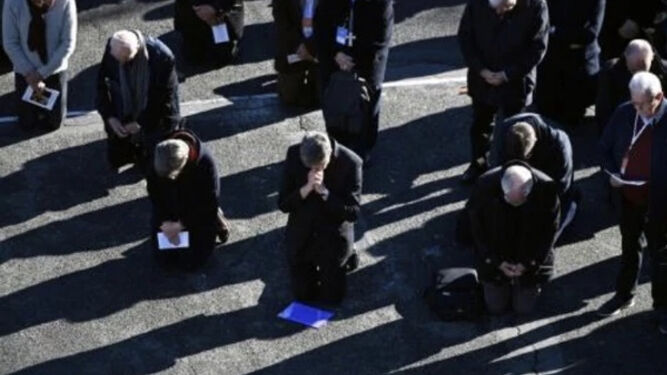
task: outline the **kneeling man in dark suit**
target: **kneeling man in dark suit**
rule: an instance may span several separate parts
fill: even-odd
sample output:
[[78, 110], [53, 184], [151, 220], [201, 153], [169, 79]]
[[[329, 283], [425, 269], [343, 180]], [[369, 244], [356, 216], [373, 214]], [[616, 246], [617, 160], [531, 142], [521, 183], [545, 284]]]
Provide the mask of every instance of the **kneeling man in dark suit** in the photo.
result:
[[303, 301], [315, 301], [338, 305], [343, 299], [346, 289], [346, 264], [353, 255], [354, 235], [354, 223], [359, 215], [362, 186], [362, 161], [358, 156], [323, 133], [313, 132], [304, 136], [302, 142], [298, 145], [291, 146], [288, 150], [279, 197], [279, 207], [281, 211], [289, 214], [286, 232], [286, 245], [293, 290], [296, 298]]

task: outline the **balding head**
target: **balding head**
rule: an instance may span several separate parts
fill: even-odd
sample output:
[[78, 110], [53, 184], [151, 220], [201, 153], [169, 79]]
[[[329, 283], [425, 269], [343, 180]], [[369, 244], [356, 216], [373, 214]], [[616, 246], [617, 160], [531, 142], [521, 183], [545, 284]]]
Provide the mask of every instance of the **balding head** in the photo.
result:
[[533, 179], [532, 172], [526, 167], [522, 165], [512, 165], [505, 170], [501, 180], [501, 185], [504, 195], [505, 201], [511, 205], [517, 207], [524, 204], [533, 188]]
[[516, 6], [517, 0], [489, 0], [489, 5], [493, 8], [495, 9], [498, 14], [502, 14], [507, 12], [511, 10]]
[[120, 30], [113, 34], [110, 41], [110, 52], [113, 57], [122, 64], [132, 60], [136, 55], [140, 48], [140, 43], [138, 35], [130, 30]]
[[654, 57], [653, 49], [650, 43], [642, 39], [637, 39], [630, 41], [626, 48], [624, 54], [628, 70], [633, 74], [642, 71], [649, 71]]

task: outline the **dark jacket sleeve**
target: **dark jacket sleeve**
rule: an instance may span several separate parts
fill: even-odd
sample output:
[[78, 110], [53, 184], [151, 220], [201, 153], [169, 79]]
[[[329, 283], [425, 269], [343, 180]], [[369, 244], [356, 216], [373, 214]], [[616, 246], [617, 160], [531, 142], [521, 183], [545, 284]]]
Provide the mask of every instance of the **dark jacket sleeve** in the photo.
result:
[[481, 275], [489, 275], [494, 273], [502, 262], [496, 251], [493, 251], [490, 234], [486, 232], [487, 225], [485, 225], [486, 216], [484, 210], [485, 206], [489, 203], [487, 192], [478, 184], [474, 189], [466, 205], [465, 209], [469, 216], [470, 228], [472, 236], [474, 242], [476, 262]]
[[291, 147], [287, 153], [286, 160], [284, 164], [283, 173], [279, 195], [278, 206], [281, 211], [285, 213], [293, 212], [300, 208], [303, 204], [303, 199], [301, 198], [300, 191], [301, 186], [298, 186], [296, 176], [294, 175], [295, 171], [294, 164], [296, 161], [292, 159], [296, 155]]
[[526, 275], [535, 275], [546, 262], [553, 249], [556, 234], [558, 229], [560, 216], [560, 202], [556, 190], [556, 186], [552, 181], [545, 188], [545, 198], [540, 205], [540, 212], [534, 216], [533, 221], [534, 244], [531, 244], [534, 250], [530, 255], [520, 261], [526, 268]]
[[160, 188], [158, 179], [154, 172], [149, 172], [146, 177], [148, 195], [152, 205], [153, 218], [156, 220], [155, 224], [159, 226], [162, 222], [169, 220], [174, 220], [174, 218], [169, 218], [165, 209], [167, 203], [161, 188]]
[[557, 151], [553, 153], [554, 158], [552, 163], [554, 163], [553, 176], [551, 176], [556, 184], [559, 194], [562, 195], [570, 186], [572, 182], [573, 170], [573, 152], [570, 140], [566, 133], [561, 131], [552, 130], [554, 133], [554, 149]]
[[292, 19], [290, 9], [290, 0], [273, 0], [272, 12], [274, 20], [274, 25], [276, 33], [277, 54], [277, 58], [283, 58], [291, 53], [294, 53], [303, 39], [300, 29], [300, 23]]
[[605, 10], [606, 0], [593, 0], [594, 4], [589, 8], [585, 18], [585, 23], [574, 27], [556, 28], [553, 37], [562, 40], [567, 41], [567, 43], [583, 45], [587, 45], [596, 41], [600, 33], [602, 26]]
[[595, 113], [599, 128], [604, 129], [608, 124], [610, 117], [614, 110], [614, 103], [618, 102], [613, 94], [614, 86], [612, 81], [613, 79], [613, 68], [616, 63], [623, 63], [617, 59], [614, 59], [606, 62], [600, 72], [598, 79], [598, 88], [595, 106]]
[[106, 125], [109, 118], [116, 115], [114, 112], [108, 85], [107, 81], [109, 78], [107, 74], [108, 66], [112, 65], [110, 61], [114, 58], [110, 55], [109, 42], [107, 42], [101, 63], [98, 70], [96, 93], [96, 108]]
[[528, 44], [521, 55], [517, 56], [514, 63], [504, 68], [504, 70], [509, 80], [521, 79], [525, 76], [541, 62], [546, 52], [548, 42], [549, 20], [548, 12], [546, 4], [543, 0], [536, 0], [532, 9], [533, 13], [532, 36]]
[[169, 132], [177, 128], [180, 120], [180, 107], [178, 91], [178, 79], [175, 67], [175, 60], [172, 52], [164, 51], [169, 53], [160, 54], [160, 58], [159, 67], [156, 71], [158, 76], [155, 81], [158, 86], [154, 92], [159, 95], [156, 99], [157, 106], [156, 109], [157, 113], [154, 119], [159, 125], [162, 132]]
[[355, 163], [352, 169], [349, 171], [346, 184], [347, 188], [345, 194], [339, 196], [331, 192], [325, 203], [325, 208], [330, 214], [343, 221], [353, 222], [357, 220], [360, 211], [362, 187], [362, 168], [361, 163]]
[[458, 36], [459, 45], [464, 59], [468, 68], [475, 74], [479, 74], [480, 71], [485, 68], [482, 64], [478, 47], [475, 40], [474, 31], [474, 22], [472, 13], [474, 12], [474, 7], [473, 3], [477, 0], [470, 0], [466, 6], [459, 25]]
[[193, 185], [197, 190], [197, 201], [192, 210], [188, 211], [187, 217], [184, 218], [184, 223], [189, 223], [198, 226], [209, 226], [215, 222], [219, 205], [218, 199], [219, 195], [219, 180], [217, 171], [213, 159], [209, 157], [203, 157], [197, 166], [195, 178], [197, 182]]
[[618, 166], [615, 160], [614, 153], [617, 128], [616, 124], [621, 122], [623, 116], [619, 106], [612, 116], [608, 124], [605, 128], [599, 143], [600, 160], [601, 168], [612, 173], [620, 173], [620, 166]]

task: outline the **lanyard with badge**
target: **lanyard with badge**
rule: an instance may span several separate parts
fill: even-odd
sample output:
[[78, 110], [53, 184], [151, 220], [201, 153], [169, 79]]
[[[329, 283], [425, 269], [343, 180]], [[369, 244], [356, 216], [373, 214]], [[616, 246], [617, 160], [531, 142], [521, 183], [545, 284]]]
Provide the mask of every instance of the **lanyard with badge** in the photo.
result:
[[633, 133], [630, 144], [622, 160], [621, 166], [620, 170], [621, 174], [625, 174], [625, 171], [627, 167], [628, 161], [628, 157], [629, 153], [640, 137], [643, 133], [650, 125], [652, 121], [645, 121], [641, 118], [643, 126], [638, 129], [638, 123], [640, 118], [639, 113], [637, 113], [634, 121], [633, 128]]
[[337, 27], [336, 36], [336, 43], [344, 46], [351, 47], [353, 46], [353, 42], [356, 37], [353, 32], [354, 26], [354, 8], [356, 0], [350, 0], [350, 13], [349, 18], [347, 23], [347, 27], [343, 25]]

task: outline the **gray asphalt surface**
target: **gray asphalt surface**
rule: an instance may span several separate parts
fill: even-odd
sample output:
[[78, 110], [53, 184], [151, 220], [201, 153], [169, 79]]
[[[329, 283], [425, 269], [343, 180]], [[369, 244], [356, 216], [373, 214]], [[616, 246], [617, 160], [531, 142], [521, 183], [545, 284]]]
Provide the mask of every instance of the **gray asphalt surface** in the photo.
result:
[[[420, 296], [432, 270], [445, 266], [469, 265], [471, 254], [453, 241], [455, 219], [469, 192], [457, 182], [468, 155], [469, 98], [459, 95], [461, 84], [442, 77], [460, 77], [461, 62], [454, 37], [462, 1], [406, 0], [397, 3], [398, 21], [388, 76], [391, 83], [414, 78], [441, 79], [437, 85], [416, 84], [385, 90], [381, 132], [372, 167], [365, 172], [363, 216], [357, 227], [362, 266], [349, 276], [349, 295], [329, 326], [319, 330], [306, 329], [275, 317], [291, 301], [281, 240], [286, 217], [276, 210], [277, 186], [285, 151], [306, 129], [323, 129], [322, 114], [283, 108], [272, 98], [236, 97], [271, 92], [271, 55], [266, 43], [271, 34], [269, 1], [247, 1], [248, 35], [239, 65], [191, 76], [181, 87], [183, 100], [216, 99], [183, 105], [191, 127], [200, 134], [217, 159], [221, 175], [222, 205], [234, 226], [230, 243], [220, 248], [205, 268], [190, 275], [159, 270], [150, 256], [147, 241], [149, 210], [144, 183], [133, 169], [112, 174], [104, 162], [104, 134], [95, 115], [73, 119], [60, 131], [40, 136], [21, 134], [12, 124], [0, 124], [0, 371], [4, 374], [486, 374], [667, 374], [666, 339], [657, 333], [650, 309], [649, 287], [643, 277], [637, 306], [618, 317], [599, 321], [592, 312], [612, 294], [620, 243], [615, 217], [594, 167], [596, 134], [591, 127], [571, 130], [575, 154], [576, 180], [584, 194], [582, 211], [557, 248], [557, 277], [546, 289], [536, 313], [521, 319], [508, 316], [471, 323], [440, 323], [426, 308]], [[81, 21], [79, 48], [74, 58], [71, 109], [90, 110], [95, 68], [103, 40], [117, 27], [139, 27], [170, 40], [171, 1], [80, 1]], [[10, 114], [11, 75], [0, 76], [1, 112]]]

